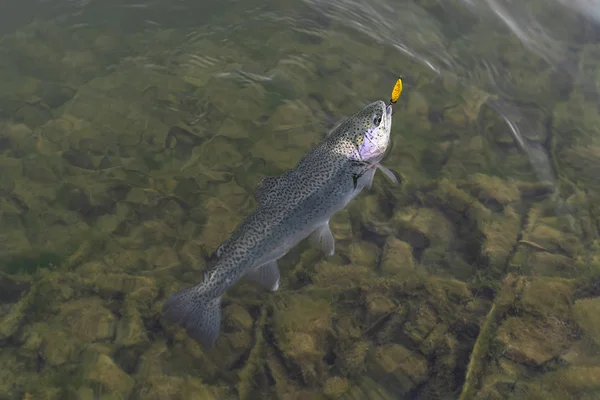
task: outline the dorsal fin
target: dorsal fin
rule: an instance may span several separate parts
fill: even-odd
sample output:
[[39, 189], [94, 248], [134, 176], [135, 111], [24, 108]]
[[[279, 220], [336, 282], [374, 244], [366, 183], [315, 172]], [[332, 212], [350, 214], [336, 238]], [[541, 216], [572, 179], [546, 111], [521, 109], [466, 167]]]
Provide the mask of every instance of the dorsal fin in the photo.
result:
[[279, 177], [267, 176], [261, 180], [254, 194], [254, 196], [257, 202], [262, 202], [267, 194], [271, 191], [278, 181]]

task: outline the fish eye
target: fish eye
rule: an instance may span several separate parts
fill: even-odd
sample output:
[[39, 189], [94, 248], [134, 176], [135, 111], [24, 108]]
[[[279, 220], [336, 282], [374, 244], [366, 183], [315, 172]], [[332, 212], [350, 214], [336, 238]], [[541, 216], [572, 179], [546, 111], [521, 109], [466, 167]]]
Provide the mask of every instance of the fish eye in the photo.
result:
[[382, 120], [382, 117], [378, 115], [376, 115], [373, 120], [374, 125], [377, 127], [379, 126]]

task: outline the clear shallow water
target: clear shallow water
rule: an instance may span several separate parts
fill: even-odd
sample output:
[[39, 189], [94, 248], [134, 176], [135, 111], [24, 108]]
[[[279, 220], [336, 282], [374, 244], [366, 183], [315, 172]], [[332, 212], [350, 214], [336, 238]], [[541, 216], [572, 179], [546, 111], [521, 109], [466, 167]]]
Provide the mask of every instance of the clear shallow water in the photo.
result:
[[[152, 399], [175, 398], [341, 398], [354, 399], [595, 398], [600, 391], [598, 221], [598, 48], [597, 5], [591, 2], [464, 2], [259, 2], [81, 2], [5, 3], [0, 11], [0, 191], [1, 197], [0, 398]], [[405, 76], [405, 91], [394, 114], [394, 144], [385, 162], [404, 179], [397, 188], [378, 175], [373, 188], [335, 218], [336, 256], [326, 257], [305, 243], [282, 260], [283, 285], [273, 294], [244, 281], [225, 297], [223, 333], [214, 351], [204, 351], [180, 330], [162, 319], [159, 311], [167, 294], [198, 281], [217, 246], [253, 207], [252, 193], [261, 177], [285, 172], [340, 119], [376, 98], [386, 99], [399, 73]]]

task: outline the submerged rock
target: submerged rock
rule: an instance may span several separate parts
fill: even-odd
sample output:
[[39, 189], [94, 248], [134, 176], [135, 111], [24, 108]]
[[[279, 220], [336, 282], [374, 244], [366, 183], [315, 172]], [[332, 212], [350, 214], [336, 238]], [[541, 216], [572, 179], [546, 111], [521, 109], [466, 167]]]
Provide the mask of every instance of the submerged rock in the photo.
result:
[[[545, 385], [554, 377], [561, 376], [568, 364], [579, 358], [572, 352], [581, 347], [581, 341], [577, 341], [578, 331], [573, 323], [571, 314], [573, 282], [565, 279], [551, 278], [525, 278], [510, 274], [503, 282], [502, 289], [496, 297], [492, 308], [486, 319], [476, 345], [478, 357], [492, 357], [492, 362], [476, 363], [472, 360], [469, 366], [467, 390], [463, 390], [463, 396], [474, 388], [472, 379], [478, 376], [481, 387], [478, 397], [495, 398], [518, 395], [527, 398], [571, 398], [570, 390], [561, 384], [550, 388]], [[549, 390], [554, 397], [541, 396], [544, 390]]]
[[[340, 333], [339, 336], [343, 341], [337, 346], [335, 350], [337, 358], [336, 361], [336, 365], [342, 372], [350, 377], [358, 377], [363, 376], [368, 366], [366, 360], [372, 349], [372, 343], [367, 340], [359, 340], [363, 333], [354, 326], [350, 327], [357, 330], [352, 335], [351, 340], [346, 340], [346, 333]], [[342, 328], [341, 324], [338, 328]]]
[[[89, 262], [79, 267], [78, 271], [81, 275], [83, 279], [83, 284], [103, 298], [111, 299], [115, 297], [126, 296], [128, 304], [134, 304], [139, 312], [146, 316], [151, 312], [150, 309], [159, 292], [155, 279], [145, 276], [138, 276], [121, 273], [106, 273], [105, 271], [111, 267], [104, 264], [96, 262]], [[115, 263], [115, 267], [122, 270], [125, 263]]]
[[484, 241], [481, 247], [481, 254], [486, 257], [491, 268], [491, 273], [496, 276], [501, 276], [504, 272], [509, 257], [512, 253], [516, 244], [518, 236], [521, 231], [521, 217], [512, 207], [507, 206], [500, 215], [496, 214], [481, 223], [481, 233], [484, 237]]
[[421, 344], [427, 337], [438, 323], [438, 317], [436, 311], [431, 307], [423, 303], [420, 307], [411, 314], [403, 329], [405, 334], [417, 345]]
[[479, 199], [483, 204], [489, 207], [497, 205], [503, 207], [509, 204], [520, 200], [520, 192], [516, 182], [514, 181], [506, 181], [498, 177], [481, 174], [475, 174], [470, 176], [468, 186], [470, 186], [472, 195]]
[[324, 262], [320, 262], [316, 267], [316, 273], [311, 277], [314, 283], [317, 287], [336, 289], [351, 288], [359, 286], [360, 284], [376, 276], [374, 268], [349, 265], [341, 265]]
[[105, 354], [99, 353], [97, 354], [89, 354], [85, 362], [83, 375], [85, 382], [107, 394], [124, 398], [128, 398], [132, 392], [135, 384], [134, 379], [127, 374], [115, 363], [111, 357]]
[[18, 399], [22, 398], [22, 388], [27, 383], [29, 376], [25, 372], [25, 365], [23, 361], [19, 360], [19, 356], [13, 351], [7, 349], [0, 352], [0, 393], [8, 399]]
[[249, 312], [245, 308], [241, 306], [236, 304], [232, 304], [224, 309], [223, 328], [226, 330], [237, 331], [246, 330], [246, 331], [251, 329], [253, 325], [253, 319]]
[[452, 276], [458, 279], [467, 280], [474, 276], [476, 272], [476, 268], [464, 258], [464, 255], [444, 247], [431, 247], [424, 250], [421, 259], [422, 264], [429, 273], [434, 274], [439, 274], [445, 276]]
[[33, 300], [33, 295], [31, 292], [23, 297], [15, 304], [11, 305], [8, 309], [9, 310], [0, 320], [0, 341], [9, 338], [15, 334], [22, 325]]
[[560, 361], [566, 365], [581, 366], [600, 365], [600, 349], [596, 346], [590, 346], [591, 342], [587, 336], [583, 335], [582, 339], [574, 341], [567, 351], [560, 355]]
[[415, 268], [415, 262], [413, 258], [413, 249], [409, 243], [399, 240], [394, 237], [388, 237], [385, 243], [381, 260], [381, 264], [380, 264], [382, 273], [388, 275], [393, 275], [407, 273], [413, 273]]
[[540, 366], [562, 353], [570, 344], [570, 338], [571, 330], [559, 321], [542, 320], [531, 317], [509, 317], [499, 328], [497, 339], [500, 344], [504, 347], [505, 355], [509, 358], [517, 362], [535, 366]]
[[120, 346], [131, 346], [142, 345], [148, 342], [148, 336], [147, 331], [140, 314], [134, 307], [129, 306], [125, 314], [119, 321], [116, 328], [116, 332], [115, 343]]
[[[305, 129], [312, 126], [316, 123], [315, 117], [314, 117], [310, 108], [300, 101], [288, 101], [278, 107], [267, 121], [267, 127], [274, 132], [284, 132], [293, 129]], [[309, 141], [307, 145], [311, 144]]]
[[61, 306], [60, 319], [67, 329], [82, 340], [90, 342], [111, 339], [114, 337], [117, 321], [113, 313], [104, 307], [101, 299], [92, 297], [69, 302]]
[[183, 166], [181, 170], [190, 169], [207, 168], [217, 170], [230, 170], [240, 165], [243, 160], [243, 155], [233, 141], [225, 137], [218, 136], [198, 146], [193, 148], [190, 157]]
[[353, 266], [362, 266], [373, 267], [377, 264], [378, 256], [379, 249], [377, 245], [371, 242], [363, 241], [353, 241], [348, 247], [348, 254], [350, 261]]
[[[81, 346], [78, 340], [73, 340], [72, 336], [60, 328], [53, 326], [47, 326], [43, 324], [35, 324], [34, 329], [38, 330], [42, 336], [42, 342], [39, 349], [39, 353], [44, 361], [53, 366], [60, 366], [78, 360], [79, 354], [81, 350]], [[29, 343], [31, 346], [35, 343]]]
[[376, 376], [376, 380], [380, 382], [384, 387], [391, 388], [396, 391], [397, 395], [404, 395], [427, 380], [429, 371], [428, 361], [421, 355], [411, 351], [405, 347], [398, 344], [386, 344], [375, 349], [370, 357], [372, 368], [369, 375]]
[[248, 311], [243, 307], [237, 304], [233, 304], [223, 308], [222, 321], [222, 325], [223, 339], [217, 343], [217, 350], [220, 354], [218, 361], [221, 365], [231, 365], [238, 361], [242, 355], [252, 347], [253, 339], [253, 332], [254, 320]]
[[56, 83], [50, 82], [41, 82], [39, 87], [37, 89], [36, 93], [47, 106], [51, 108], [58, 108], [72, 98], [76, 91], [72, 88], [67, 86]]
[[332, 331], [331, 312], [329, 303], [323, 300], [317, 300], [301, 295], [294, 295], [279, 301], [275, 307], [273, 319], [275, 337], [277, 345], [283, 354], [289, 367], [299, 373], [304, 383], [310, 386], [321, 384], [325, 374], [325, 366], [323, 362], [323, 358], [327, 351], [327, 340]]
[[324, 394], [329, 398], [333, 399], [337, 399], [347, 392], [349, 388], [349, 384], [348, 380], [340, 377], [331, 377], [325, 382], [323, 390]]
[[0, 272], [0, 304], [15, 303], [23, 296], [26, 291], [28, 291], [31, 285], [27, 280], [16, 277], [12, 277], [4, 273]]
[[225, 241], [234, 229], [236, 225], [242, 217], [228, 207], [224, 201], [215, 197], [210, 197], [205, 203], [205, 208], [208, 215], [207, 220], [204, 226], [200, 239], [209, 254], [215, 251], [221, 243]]
[[[555, 278], [536, 277], [530, 280], [524, 288], [522, 293], [517, 303], [519, 309], [538, 317], [556, 319], [566, 322], [570, 319], [570, 313], [573, 305], [572, 294], [574, 285], [571, 280]], [[553, 296], [548, 296], [550, 292]]]
[[536, 224], [528, 231], [525, 239], [537, 244], [552, 253], [560, 253], [565, 252], [569, 255], [573, 255], [577, 252], [578, 242], [576, 238], [565, 232], [548, 225], [541, 223], [543, 224]]
[[190, 376], [185, 377], [164, 375], [164, 376], [157, 377], [144, 386], [135, 394], [134, 398], [138, 400], [186, 399], [218, 400], [222, 394], [219, 390], [215, 390], [198, 379]]
[[242, 89], [232, 80], [213, 79], [208, 83], [206, 91], [207, 94], [206, 99], [221, 112], [225, 116], [229, 116], [233, 117], [239, 121], [250, 121], [258, 117], [264, 109], [266, 98], [266, 91], [261, 85], [250, 85]]
[[388, 224], [389, 216], [385, 213], [391, 211], [389, 205], [384, 202], [377, 194], [369, 194], [361, 198], [358, 198], [349, 204], [348, 209], [351, 213], [355, 213], [360, 216], [361, 225], [368, 231], [381, 236], [393, 235], [395, 233], [393, 227]]
[[342, 210], [333, 216], [330, 221], [330, 226], [333, 234], [336, 241], [344, 241], [349, 240], [354, 236], [353, 229], [350, 214], [347, 210]]
[[511, 262], [515, 264], [522, 265], [525, 272], [535, 275], [571, 277], [573, 272], [574, 261], [581, 253], [583, 249], [581, 240], [575, 235], [571, 226], [563, 217], [554, 216], [556, 210], [547, 203], [541, 203], [531, 208], [527, 217], [527, 224], [524, 229], [517, 251]]
[[57, 189], [57, 201], [68, 210], [73, 211], [77, 211], [85, 215], [87, 215], [92, 212], [92, 207], [89, 195], [84, 189], [75, 185], [69, 183], [65, 183]]
[[426, 208], [406, 207], [408, 208], [402, 208], [395, 212], [393, 220], [398, 232], [399, 238], [411, 244], [414, 248], [421, 249], [432, 246], [440, 246], [445, 248], [449, 246], [454, 236], [454, 228], [452, 224], [444, 214], [436, 209]]
[[244, 139], [248, 137], [248, 133], [247, 130], [242, 123], [239, 122], [232, 118], [227, 118], [221, 125], [217, 132], [217, 136], [220, 136], [231, 139]]
[[366, 301], [365, 313], [366, 311], [367, 320], [370, 324], [375, 323], [380, 318], [399, 308], [394, 302], [386, 296], [379, 294], [371, 294], [366, 296], [365, 303]]
[[592, 339], [596, 344], [600, 345], [600, 297], [594, 297], [596, 298], [581, 299], [576, 301], [573, 307], [574, 318], [576, 323], [582, 328], [586, 335]]
[[560, 400], [569, 398], [584, 399], [594, 399], [600, 391], [600, 367], [594, 366], [574, 366], [543, 374], [540, 378], [527, 381], [518, 382], [514, 390], [526, 398], [539, 399]]

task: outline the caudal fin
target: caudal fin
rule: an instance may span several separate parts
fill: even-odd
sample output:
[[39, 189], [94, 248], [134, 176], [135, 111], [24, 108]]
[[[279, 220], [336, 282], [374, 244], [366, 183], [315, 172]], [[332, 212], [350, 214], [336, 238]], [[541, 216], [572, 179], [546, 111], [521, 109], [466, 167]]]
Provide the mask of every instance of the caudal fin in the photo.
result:
[[220, 307], [221, 297], [210, 298], [203, 289], [203, 285], [200, 284], [177, 292], [170, 296], [163, 306], [163, 313], [165, 317], [173, 322], [177, 323], [186, 329], [188, 335], [199, 342], [207, 348], [213, 347], [220, 331], [221, 314]]

